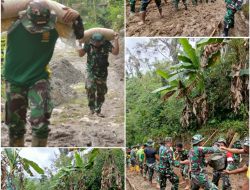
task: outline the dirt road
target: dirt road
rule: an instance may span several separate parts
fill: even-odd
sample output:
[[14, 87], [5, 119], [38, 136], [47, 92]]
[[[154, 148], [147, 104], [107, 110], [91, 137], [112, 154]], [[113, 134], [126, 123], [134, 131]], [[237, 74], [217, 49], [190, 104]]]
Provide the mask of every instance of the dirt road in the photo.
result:
[[[83, 147], [87, 146], [106, 147], [119, 147], [123, 146], [124, 140], [124, 86], [123, 73], [124, 66], [123, 47], [121, 47], [120, 55], [116, 56], [110, 56], [110, 63], [108, 81], [108, 92], [106, 96], [106, 100], [103, 106], [103, 114], [107, 117], [101, 118], [95, 115], [90, 117], [87, 103], [87, 99], [84, 84], [84, 78], [86, 58], [87, 57], [79, 58], [74, 49], [58, 43], [52, 61], [59, 62], [55, 64], [60, 64], [61, 60], [66, 60], [82, 73], [79, 78], [76, 83], [71, 84], [69, 89], [63, 90], [64, 95], [60, 92], [54, 91], [54, 101], [58, 104], [53, 111], [51, 119], [51, 123], [50, 127], [51, 131], [48, 140], [48, 146], [53, 147], [67, 147], [72, 146]], [[8, 146], [8, 128], [2, 122], [2, 138], [1, 140], [2, 146]], [[28, 123], [25, 139], [25, 146], [31, 146], [31, 128]], [[70, 77], [66, 75], [75, 75], [79, 77], [79, 73], [69, 73], [61, 78], [63, 78], [59, 85], [53, 88], [60, 89], [60, 85], [64, 85], [62, 81], [66, 81]], [[64, 101], [57, 101], [61, 99]], [[68, 92], [71, 95], [67, 95]]]
[[[198, 3], [198, 6], [193, 6], [191, 0], [188, 0], [188, 11], [184, 10], [184, 5], [180, 0], [179, 7], [179, 11], [175, 11], [172, 1], [168, 1], [166, 5], [164, 1], [162, 1], [162, 5], [163, 13], [164, 18], [160, 19], [159, 12], [153, 0], [148, 7], [146, 20], [146, 24], [142, 25], [137, 25], [140, 20], [139, 13], [140, 4], [138, 0], [136, 7], [137, 11], [134, 16], [129, 16], [129, 5], [127, 5], [126, 10], [127, 17], [126, 24], [126, 36], [169, 36], [167, 37], [175, 36], [196, 37], [209, 36], [213, 33], [215, 34], [212, 36], [221, 36], [222, 32], [223, 24], [223, 20], [225, 13], [225, 4], [224, 0], [217, 0], [213, 3], [209, 0], [209, 3], [207, 3], [203, 0], [202, 4]], [[240, 12], [235, 14], [235, 25], [234, 29], [230, 30], [229, 36], [248, 36], [248, 27], [249, 23], [247, 19], [246, 20], [243, 14], [241, 10]], [[221, 22], [220, 26], [219, 24], [220, 20]], [[213, 30], [218, 28], [218, 30]]]

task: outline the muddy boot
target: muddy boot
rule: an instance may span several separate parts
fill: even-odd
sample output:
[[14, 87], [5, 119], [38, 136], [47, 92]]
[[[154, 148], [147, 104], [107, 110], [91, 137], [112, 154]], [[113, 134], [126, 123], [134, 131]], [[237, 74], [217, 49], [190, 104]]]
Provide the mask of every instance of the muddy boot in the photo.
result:
[[140, 25], [145, 24], [146, 14], [146, 12], [142, 12], [141, 15], [141, 22], [137, 23]]
[[10, 137], [9, 140], [9, 147], [24, 147], [24, 137], [14, 138], [16, 137]]
[[105, 116], [105, 115], [99, 112], [98, 114], [97, 112], [97, 116], [100, 117], [104, 118]]
[[46, 147], [47, 145], [47, 138], [39, 138], [35, 136], [32, 136], [32, 147]]

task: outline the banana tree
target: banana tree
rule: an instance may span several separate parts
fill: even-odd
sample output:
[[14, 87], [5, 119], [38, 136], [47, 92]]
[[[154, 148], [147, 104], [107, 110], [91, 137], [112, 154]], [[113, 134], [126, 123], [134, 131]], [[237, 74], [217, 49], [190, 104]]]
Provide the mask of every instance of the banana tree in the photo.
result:
[[199, 126], [203, 125], [207, 121], [208, 115], [208, 111], [207, 98], [205, 88], [205, 70], [209, 68], [215, 64], [219, 62], [220, 58], [221, 49], [225, 43], [221, 38], [217, 39], [213, 38], [209, 39], [204, 39], [197, 42], [194, 49], [187, 39], [183, 38], [178, 40], [183, 49], [183, 53], [178, 55], [179, 63], [170, 67], [168, 72], [160, 70], [156, 71], [158, 75], [166, 79], [167, 85], [157, 89], [152, 92], [157, 93], [161, 92], [163, 96], [163, 100], [168, 100], [171, 96], [176, 95], [176, 98], [185, 98], [185, 104], [180, 121], [183, 127], [189, 127], [192, 116], [194, 116]]
[[[5, 148], [3, 152], [2, 153], [2, 160], [5, 164], [1, 164], [1, 168], [2, 174], [6, 175], [5, 179], [2, 175], [2, 179], [1, 186], [2, 184], [2, 189], [24, 189], [23, 185], [24, 179], [24, 171], [31, 176], [35, 175], [32, 173], [31, 168], [35, 170], [38, 174], [44, 174], [44, 169], [40, 168], [38, 164], [32, 161], [22, 157], [19, 155], [20, 149], [9, 148]], [[14, 178], [16, 178], [17, 176], [20, 183], [16, 185], [14, 182]]]

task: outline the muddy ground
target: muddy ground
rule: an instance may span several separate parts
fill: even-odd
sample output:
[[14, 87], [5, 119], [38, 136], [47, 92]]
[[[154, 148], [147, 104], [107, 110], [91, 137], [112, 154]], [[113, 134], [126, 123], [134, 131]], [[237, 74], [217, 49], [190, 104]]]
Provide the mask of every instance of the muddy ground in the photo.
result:
[[[160, 19], [159, 12], [153, 0], [148, 7], [146, 19], [146, 24], [142, 25], [137, 25], [140, 20], [139, 12], [140, 6], [140, 1], [137, 1], [136, 8], [136, 14], [133, 16], [129, 16], [130, 8], [129, 10], [129, 5], [127, 2], [126, 11], [126, 36], [169, 36], [167, 37], [176, 36], [194, 37], [211, 36], [221, 36], [223, 31], [223, 21], [226, 9], [225, 8], [225, 0], [217, 0], [213, 3], [209, 0], [209, 3], [205, 3], [205, 0], [203, 0], [202, 4], [198, 3], [198, 6], [193, 6], [191, 0], [188, 0], [188, 10], [184, 10], [184, 6], [181, 0], [179, 3], [179, 11], [175, 11], [172, 1], [168, 0], [167, 4], [162, 0], [162, 6], [163, 14], [164, 18]], [[242, 11], [240, 11], [235, 14], [235, 25], [234, 29], [231, 29], [229, 35], [232, 36], [248, 36], [249, 21], [244, 15]]]
[[[87, 102], [86, 92], [84, 86], [85, 78], [85, 72], [86, 56], [80, 58], [74, 49], [62, 43], [58, 42], [52, 59], [50, 65], [52, 72], [51, 82], [52, 88], [52, 97], [55, 107], [52, 114], [50, 127], [51, 131], [48, 140], [48, 147], [67, 147], [72, 146], [83, 147], [87, 146], [106, 147], [120, 147], [124, 146], [124, 58], [123, 45], [121, 48], [120, 54], [116, 56], [111, 55], [109, 59], [110, 61], [108, 81], [108, 92], [106, 96], [106, 100], [103, 106], [102, 112], [105, 116], [105, 118], [101, 118], [95, 115], [90, 115]], [[2, 135], [1, 142], [2, 146], [8, 146], [8, 130], [6, 125], [4, 125], [2, 120], [2, 126], [1, 131]], [[25, 137], [25, 146], [31, 146], [31, 128], [29, 124], [27, 124], [27, 131]], [[123, 39], [120, 38], [120, 45], [123, 44]], [[4, 110], [4, 102], [2, 102], [2, 107]]]
[[[156, 186], [156, 174], [154, 174], [154, 178], [153, 183], [155, 183], [155, 186], [153, 187], [146, 181], [144, 179], [141, 175], [135, 172], [128, 171], [128, 168], [127, 170], [126, 189], [129, 190], [155, 190], [159, 189]], [[238, 190], [242, 189], [242, 186], [247, 178], [246, 179], [246, 174], [237, 174], [235, 175], [230, 175], [230, 179], [232, 187], [232, 190]], [[180, 184], [183, 182], [178, 168], [174, 168], [175, 173], [179, 176], [180, 181], [179, 190], [184, 190], [185, 186], [185, 184]], [[207, 171], [209, 176], [209, 179], [212, 180], [212, 169], [211, 167], [207, 167]], [[248, 159], [248, 156], [243, 156], [243, 160], [240, 165], [244, 165]], [[171, 190], [171, 184], [168, 180], [166, 190]], [[222, 188], [222, 184], [220, 179], [219, 186], [219, 190], [223, 189]]]

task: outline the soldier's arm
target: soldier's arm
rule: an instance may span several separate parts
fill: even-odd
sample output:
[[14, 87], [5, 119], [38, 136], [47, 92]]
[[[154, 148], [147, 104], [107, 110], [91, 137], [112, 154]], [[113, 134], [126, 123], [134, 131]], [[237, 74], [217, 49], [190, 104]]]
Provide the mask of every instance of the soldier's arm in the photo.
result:
[[225, 150], [232, 153], [237, 154], [245, 154], [245, 153], [244, 149], [236, 149], [224, 147], [219, 147], [223, 150]]
[[155, 157], [158, 162], [160, 159], [158, 154], [155, 154]]
[[180, 161], [180, 164], [184, 164], [187, 165], [189, 164], [189, 160], [183, 160], [185, 161]]
[[228, 171], [230, 170], [224, 170], [225, 173], [230, 174], [236, 174], [246, 172], [248, 169], [247, 165], [245, 165], [242, 167], [234, 170]]
[[219, 148], [215, 146], [211, 147], [199, 147], [201, 148], [203, 153], [206, 154], [220, 153], [221, 152]]
[[118, 55], [119, 53], [119, 41], [118, 43], [119, 36], [117, 32], [115, 35], [113, 49], [112, 47], [112, 52], [110, 52], [114, 55]]

